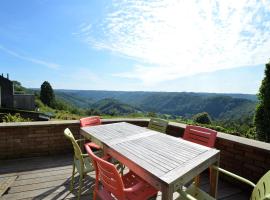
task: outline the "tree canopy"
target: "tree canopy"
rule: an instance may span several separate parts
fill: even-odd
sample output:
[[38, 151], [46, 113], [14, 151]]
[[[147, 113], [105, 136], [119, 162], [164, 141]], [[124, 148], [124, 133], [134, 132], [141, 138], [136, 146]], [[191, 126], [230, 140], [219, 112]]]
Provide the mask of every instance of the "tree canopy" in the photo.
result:
[[44, 104], [48, 106], [52, 106], [55, 97], [54, 92], [49, 82], [48, 81], [44, 81], [42, 85], [41, 86], [40, 95], [40, 99]]
[[270, 60], [266, 65], [265, 72], [265, 76], [261, 84], [258, 95], [259, 102], [257, 106], [254, 120], [256, 129], [256, 133], [259, 140], [267, 142], [270, 142]]
[[203, 124], [211, 124], [211, 119], [208, 113], [206, 112], [201, 112], [203, 113], [199, 113], [193, 116], [194, 123], [195, 122]]

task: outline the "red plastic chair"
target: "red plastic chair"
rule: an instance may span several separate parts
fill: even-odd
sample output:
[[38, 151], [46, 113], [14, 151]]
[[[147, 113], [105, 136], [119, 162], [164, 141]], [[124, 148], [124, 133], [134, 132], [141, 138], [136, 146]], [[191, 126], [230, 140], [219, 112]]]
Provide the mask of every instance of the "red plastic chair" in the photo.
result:
[[[205, 146], [212, 148], [214, 147], [216, 139], [217, 133], [217, 131], [210, 129], [198, 126], [191, 125], [187, 125], [184, 134], [183, 139], [192, 142]], [[198, 175], [195, 179], [196, 186], [199, 186], [200, 182], [200, 178]], [[210, 181], [211, 179], [211, 170], [209, 169]]]
[[[108, 157], [98, 158], [93, 152], [88, 144], [85, 144], [86, 151], [93, 161], [96, 173], [96, 178], [94, 191], [93, 200], [96, 200], [97, 195], [101, 200], [115, 200], [115, 198], [119, 200], [145, 200], [157, 194], [157, 190], [151, 186], [131, 171], [121, 177], [118, 172], [115, 166], [107, 161]], [[99, 183], [101, 183], [101, 187], [99, 187]]]
[[212, 148], [214, 147], [216, 139], [217, 131], [199, 126], [187, 125], [187, 126], [184, 133], [183, 139], [199, 144]]
[[98, 116], [90, 116], [92, 117], [88, 117], [82, 118], [80, 120], [80, 126], [83, 127], [89, 126], [100, 125], [101, 123], [100, 117]]
[[[101, 123], [101, 121], [99, 116], [92, 116], [90, 117], [81, 118], [80, 121], [80, 127], [94, 126], [102, 124]], [[99, 150], [102, 148], [100, 146], [92, 142], [90, 144], [91, 148]]]

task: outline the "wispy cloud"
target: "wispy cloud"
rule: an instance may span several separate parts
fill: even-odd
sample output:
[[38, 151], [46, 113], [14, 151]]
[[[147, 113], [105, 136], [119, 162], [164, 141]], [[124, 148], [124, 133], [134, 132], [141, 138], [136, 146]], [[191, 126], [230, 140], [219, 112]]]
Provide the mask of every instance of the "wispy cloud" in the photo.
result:
[[[115, 74], [117, 76], [140, 79], [147, 84], [154, 84], [166, 80], [170, 80], [185, 76], [203, 72], [209, 72], [217, 70], [249, 65], [261, 64], [268, 61], [270, 49], [270, 1], [242, 0], [220, 0], [196, 1], [186, 0], [182, 1], [174, 0], [154, 0], [148, 1], [140, 0], [136, 1], [130, 0], [114, 0], [106, 18], [98, 24], [89, 25], [85, 24], [80, 29], [81, 36], [89, 44], [99, 49], [109, 50], [137, 60], [142, 64], [136, 65], [132, 71]], [[100, 34], [94, 35], [94, 31]]]
[[16, 52], [12, 50], [8, 49], [1, 45], [0, 46], [0, 50], [1, 50], [6, 53], [20, 59], [31, 62], [35, 64], [36, 64], [47, 67], [53, 69], [57, 69], [61, 66], [58, 64], [54, 63], [38, 59], [31, 57], [26, 56], [19, 54]]

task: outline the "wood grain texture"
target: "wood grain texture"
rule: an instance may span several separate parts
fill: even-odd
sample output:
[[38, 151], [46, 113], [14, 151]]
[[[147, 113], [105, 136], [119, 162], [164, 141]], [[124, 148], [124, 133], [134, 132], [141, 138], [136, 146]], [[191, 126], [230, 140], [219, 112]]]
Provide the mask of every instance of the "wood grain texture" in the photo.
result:
[[[9, 177], [15, 173], [18, 177], [7, 192], [2, 198], [4, 200], [18, 200], [49, 199], [47, 200], [77, 199], [77, 190], [71, 193], [69, 190], [70, 178], [72, 168], [71, 164], [72, 159], [72, 155], [59, 155], [55, 157], [50, 156], [33, 158], [29, 159], [11, 160], [3, 162], [0, 162], [0, 173], [3, 178]], [[243, 192], [239, 187], [236, 187], [230, 183], [225, 182], [221, 180], [218, 186], [218, 199], [235, 200], [241, 200], [248, 199], [248, 195], [247, 192]], [[80, 200], [92, 200], [92, 191], [95, 175], [94, 171], [87, 176], [83, 193]], [[203, 173], [201, 176], [201, 187], [205, 192], [209, 191], [209, 175]], [[161, 200], [161, 192], [156, 199]], [[178, 196], [174, 193], [174, 200]], [[78, 183], [78, 177], [76, 177], [76, 183]], [[59, 160], [62, 162], [55, 162], [55, 160]], [[24, 169], [28, 166], [27, 170]]]
[[[160, 134], [159, 132], [136, 126], [123, 122], [125, 123], [118, 123], [85, 128], [81, 128], [81, 134], [89, 138], [93, 138], [99, 141], [106, 148], [107, 152], [113, 156], [158, 189], [165, 192], [162, 199], [172, 199], [172, 193], [213, 164], [218, 162], [219, 156], [219, 151], [214, 149], [210, 148], [164, 134]], [[212, 187], [216, 187], [216, 182]]]

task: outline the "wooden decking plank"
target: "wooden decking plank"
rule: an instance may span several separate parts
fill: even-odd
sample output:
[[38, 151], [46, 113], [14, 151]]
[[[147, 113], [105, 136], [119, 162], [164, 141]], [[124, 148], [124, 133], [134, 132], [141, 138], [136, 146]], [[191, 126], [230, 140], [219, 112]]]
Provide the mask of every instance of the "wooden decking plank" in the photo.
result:
[[251, 197], [249, 196], [243, 192], [239, 192], [241, 193], [230, 195], [232, 196], [227, 196], [223, 198], [218, 198], [221, 200], [247, 200]]
[[67, 169], [63, 170], [57, 170], [45, 172], [39, 173], [33, 173], [20, 175], [18, 178], [18, 180], [22, 180], [35, 178], [42, 177], [52, 176], [60, 174], [65, 174], [69, 172], [71, 175], [72, 170], [70, 169]]
[[49, 181], [59, 180], [66, 179], [70, 177], [71, 177], [71, 171], [70, 173], [58, 174], [58, 175], [43, 177], [37, 177], [39, 178], [34, 177], [31, 179], [17, 180], [19, 181], [14, 182], [13, 187], [20, 186], [28, 185], [30, 184], [41, 183]]
[[[27, 185], [24, 187], [13, 187], [16, 189], [10, 190], [8, 194], [4, 196], [7, 199], [22, 199], [26, 198], [43, 199], [47, 196], [52, 194], [63, 193], [69, 193], [70, 182], [67, 179], [64, 183], [61, 181], [54, 181], [46, 183], [39, 184]], [[82, 190], [90, 190], [91, 193], [94, 182], [94, 179], [90, 179], [90, 177], [88, 177], [84, 182], [84, 186]], [[74, 193], [77, 194], [78, 178], [76, 178], [75, 185]]]
[[[52, 181], [67, 180], [71, 178], [71, 171], [67, 173], [61, 173], [51, 176], [46, 176], [46, 174], [43, 175], [45, 176], [39, 177], [35, 177], [27, 179], [20, 179], [16, 180], [12, 186], [14, 187], [21, 186], [25, 186], [35, 184], [44, 183]], [[91, 172], [87, 174], [90, 176], [95, 177], [95, 172]]]
[[72, 161], [72, 157], [69, 159], [64, 160], [48, 165], [48, 164], [46, 165], [42, 163], [38, 162], [34, 165], [30, 162], [26, 162], [21, 165], [20, 163], [19, 168], [17, 163], [13, 164], [15, 165], [7, 165], [1, 164], [0, 167], [0, 177], [2, 177], [6, 175], [7, 174], [13, 175], [15, 174], [22, 173], [34, 170], [38, 170], [51, 169], [51, 168], [63, 166], [63, 167], [71, 165]]
[[30, 184], [26, 185], [16, 186], [18, 187], [13, 187], [9, 190], [8, 194], [19, 193], [29, 191], [40, 189], [52, 187], [55, 187], [61, 185], [68, 185], [69, 181], [68, 177], [67, 179], [58, 180], [50, 181], [39, 183]]
[[0, 180], [0, 197], [7, 191], [5, 190], [9, 190], [7, 189], [12, 185], [15, 180], [16, 180], [17, 176], [12, 176], [14, 177], [10, 177], [2, 178]]
[[70, 165], [66, 165], [68, 166], [60, 167], [55, 167], [55, 166], [52, 168], [39, 169], [35, 170], [23, 171], [24, 172], [10, 173], [2, 174], [1, 173], [0, 178], [3, 177], [7, 177], [15, 175], [24, 175], [29, 174], [44, 173], [54, 171], [68, 170], [66, 169], [72, 170], [72, 166]]
[[20, 192], [18, 193], [8, 194], [4, 196], [3, 197], [8, 200], [12, 199], [13, 200], [18, 200], [27, 198], [34, 199], [43, 199], [47, 196], [52, 194], [53, 193], [57, 194], [58, 193], [63, 193], [68, 192], [69, 188], [65, 186], [57, 186], [59, 187], [55, 187], [41, 188], [36, 190]]
[[[3, 172], [2, 167], [4, 167], [6, 174], [1, 174], [0, 177], [10, 177], [12, 174], [19, 175], [18, 180], [15, 180], [8, 191], [2, 197], [3, 200], [11, 200], [22, 199], [27, 200], [50, 199], [56, 200], [65, 199], [76, 200], [77, 190], [75, 189], [73, 193], [69, 193], [69, 178], [71, 177], [72, 169], [71, 163], [72, 159], [72, 155], [65, 155], [67, 156], [59, 155], [59, 162], [53, 162], [58, 159], [56, 155], [52, 158], [46, 157], [33, 158], [33, 160], [29, 159], [21, 159], [18, 161], [4, 161], [4, 165], [1, 160], [0, 169], [0, 173]], [[247, 195], [235, 186], [220, 179], [219, 182], [218, 195], [218, 199], [227, 200], [241, 200], [248, 199]], [[81, 196], [81, 200], [88, 199], [92, 199], [92, 182], [87, 179], [84, 188], [86, 190], [86, 194]], [[209, 190], [209, 176], [208, 172], [201, 175], [201, 187], [207, 191]], [[96, 173], [92, 172], [88, 175], [94, 177]], [[76, 177], [75, 186], [78, 187], [77, 175]], [[141, 165], [148, 165], [148, 163], [142, 161]], [[161, 199], [161, 193], [159, 192], [157, 199]], [[155, 168], [150, 168], [153, 166], [147, 166], [151, 169], [156, 170]], [[24, 167], [29, 170], [20, 170]], [[7, 170], [11, 165], [11, 171]], [[30, 164], [30, 168], [26, 166]], [[161, 174], [163, 172], [157, 171]], [[129, 154], [131, 152], [125, 152]]]

